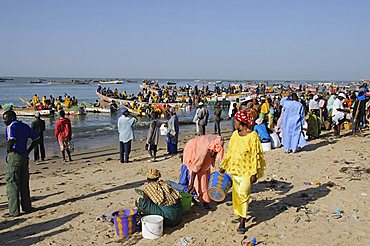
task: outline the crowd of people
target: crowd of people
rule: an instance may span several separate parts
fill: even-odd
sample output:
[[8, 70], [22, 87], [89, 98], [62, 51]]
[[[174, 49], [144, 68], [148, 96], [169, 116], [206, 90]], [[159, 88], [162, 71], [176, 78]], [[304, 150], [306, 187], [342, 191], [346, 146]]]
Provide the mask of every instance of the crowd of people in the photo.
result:
[[49, 98], [45, 97], [47, 96], [42, 96], [40, 101], [39, 95], [35, 94], [34, 95], [32, 99], [28, 104], [36, 110], [51, 109], [55, 109], [58, 111], [65, 109], [67, 110], [72, 107], [78, 105], [78, 101], [76, 97], [75, 96], [71, 96], [65, 93], [63, 97], [61, 96], [56, 97], [58, 98], [54, 98], [51, 94]]
[[[268, 88], [263, 88], [254, 96], [242, 101], [238, 99], [230, 104], [230, 108], [224, 117], [220, 103], [216, 103], [214, 110], [214, 128], [212, 133], [206, 131], [210, 121], [209, 111], [204, 102], [199, 100], [194, 118], [198, 135], [187, 142], [183, 151], [178, 182], [162, 180], [160, 170], [150, 169], [147, 174], [147, 184], [136, 191], [140, 196], [135, 203], [140, 215], [162, 215], [166, 226], [173, 226], [181, 223], [183, 211], [180, 201], [182, 192], [187, 192], [196, 197], [193, 202], [202, 203], [204, 209], [210, 209], [211, 198], [208, 193], [209, 181], [212, 167], [215, 168], [216, 159], [220, 161], [219, 172], [231, 175], [232, 181], [232, 203], [235, 216], [234, 223], [238, 223], [237, 232], [243, 234], [247, 231], [246, 220], [251, 189], [252, 185], [263, 176], [266, 165], [263, 152], [264, 144], [280, 140], [286, 153], [296, 153], [306, 145], [306, 141], [320, 137], [321, 131], [333, 129], [333, 137], [340, 137], [343, 123], [352, 124], [352, 135], [363, 134], [363, 129], [369, 126], [369, 117], [370, 111], [368, 94], [368, 84], [363, 83], [357, 91], [338, 91], [329, 86], [330, 91], [312, 92], [302, 87], [286, 96], [268, 93]], [[32, 211], [29, 195], [28, 154], [36, 145], [35, 160], [40, 159], [38, 149], [41, 149], [41, 161], [45, 158], [44, 148], [41, 144], [45, 125], [38, 114], [32, 128], [18, 120], [13, 111], [6, 111], [3, 116], [7, 129], [6, 133], [8, 154], [6, 169], [6, 175], [8, 190], [9, 216], [16, 216], [20, 214], [19, 194], [21, 198], [22, 209], [26, 212]], [[175, 108], [169, 108], [168, 118], [164, 123], [166, 131], [162, 134], [161, 122], [158, 118], [159, 114], [155, 109], [151, 112], [145, 148], [148, 152], [150, 162], [158, 161], [157, 154], [160, 135], [166, 136], [167, 154], [178, 154], [178, 147], [180, 127]], [[120, 163], [130, 163], [131, 144], [134, 139], [134, 125], [139, 120], [124, 107], [117, 122], [120, 150]], [[58, 141], [63, 158], [71, 161], [71, 147], [72, 131], [70, 122], [62, 109], [55, 128], [55, 136]], [[221, 125], [223, 118], [231, 121], [231, 136], [226, 150], [224, 147], [224, 137], [226, 133], [221, 131]], [[32, 144], [27, 148], [27, 138], [32, 138]]]

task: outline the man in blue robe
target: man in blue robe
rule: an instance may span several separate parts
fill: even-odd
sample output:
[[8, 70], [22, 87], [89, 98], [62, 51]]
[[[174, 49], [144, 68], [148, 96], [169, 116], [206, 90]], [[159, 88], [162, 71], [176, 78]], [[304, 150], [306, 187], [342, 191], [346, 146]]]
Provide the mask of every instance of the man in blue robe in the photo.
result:
[[303, 105], [298, 101], [298, 97], [296, 93], [292, 93], [291, 98], [292, 99], [282, 100], [283, 110], [283, 138], [284, 152], [288, 154], [291, 150], [293, 153], [297, 152], [298, 146], [303, 147], [306, 145], [306, 141], [302, 133], [302, 127], [304, 123], [305, 118], [305, 114]]

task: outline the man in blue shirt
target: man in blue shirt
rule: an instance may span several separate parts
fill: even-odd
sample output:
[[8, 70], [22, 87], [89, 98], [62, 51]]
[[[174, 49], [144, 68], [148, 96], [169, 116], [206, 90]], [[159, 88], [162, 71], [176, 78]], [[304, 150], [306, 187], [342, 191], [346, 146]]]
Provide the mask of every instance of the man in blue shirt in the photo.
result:
[[[6, 126], [6, 130], [7, 152], [5, 174], [7, 186], [7, 193], [9, 214], [4, 216], [16, 217], [20, 215], [20, 203], [24, 212], [31, 212], [32, 208], [31, 203], [29, 185], [29, 160], [28, 156], [30, 152], [39, 141], [39, 135], [26, 124], [16, 119], [16, 113], [10, 110], [3, 113], [3, 119]], [[33, 140], [31, 145], [27, 148], [27, 143], [29, 137]], [[21, 198], [19, 202], [19, 197]]]

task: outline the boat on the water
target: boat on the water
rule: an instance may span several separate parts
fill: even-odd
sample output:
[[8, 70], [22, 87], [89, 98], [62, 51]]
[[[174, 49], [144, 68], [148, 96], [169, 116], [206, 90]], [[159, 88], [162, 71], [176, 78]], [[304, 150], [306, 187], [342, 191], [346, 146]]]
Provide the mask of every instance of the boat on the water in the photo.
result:
[[80, 85], [84, 85], [89, 84], [93, 81], [89, 80], [82, 80], [84, 81], [77, 80], [73, 80], [71, 81], [52, 81], [47, 83], [47, 84], [52, 85], [62, 85], [67, 84], [78, 85], [76, 84]]
[[[96, 93], [100, 99], [106, 102], [110, 102], [114, 101], [118, 104], [122, 105], [131, 104], [135, 101], [133, 100], [127, 99], [123, 99], [115, 98], [103, 95], [96, 91]], [[142, 105], [146, 105], [146, 106], [150, 105], [159, 106], [163, 106], [163, 107], [168, 105], [171, 107], [179, 107], [184, 103], [179, 102], [161, 103], [157, 103], [151, 102], [153, 103], [146, 102], [142, 102], [136, 101], [137, 104]]]
[[125, 81], [121, 80], [112, 80], [108, 81], [99, 81], [100, 84], [121, 84]]
[[34, 84], [39, 84], [44, 83], [42, 82], [47, 80], [41, 79], [36, 80], [38, 81], [34, 81], [32, 80], [27, 83]]
[[136, 83], [139, 81], [137, 80], [130, 80], [126, 79], [124, 80], [128, 83]]
[[[56, 111], [48, 109], [42, 110], [35, 110], [31, 108], [25, 107], [15, 107], [12, 109], [16, 114], [17, 116], [32, 117], [34, 117], [36, 112], [39, 112], [41, 117], [53, 117]], [[0, 112], [0, 114], [3, 114], [6, 110], [1, 109]]]
[[177, 81], [166, 81], [167, 85], [176, 85], [177, 83]]

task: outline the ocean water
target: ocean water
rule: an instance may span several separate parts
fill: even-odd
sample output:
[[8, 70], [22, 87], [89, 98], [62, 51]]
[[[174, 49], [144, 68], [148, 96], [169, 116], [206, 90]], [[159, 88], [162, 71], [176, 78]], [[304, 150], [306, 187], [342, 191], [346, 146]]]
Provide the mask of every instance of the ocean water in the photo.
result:
[[[71, 78], [42, 78], [48, 80], [41, 84], [33, 84], [27, 83], [32, 80], [35, 81], [40, 78], [27, 77], [14, 77], [14, 80], [10, 80], [0, 83], [0, 104], [11, 104], [19, 106], [25, 106], [18, 98], [31, 99], [35, 93], [41, 98], [44, 94], [47, 98], [51, 95], [54, 97], [62, 96], [66, 93], [77, 98], [79, 103], [83, 102], [92, 103], [96, 100], [99, 99], [95, 92], [97, 87], [97, 83], [93, 83], [85, 85], [48, 85], [47, 81], [71, 81]], [[70, 116], [72, 127], [74, 143], [77, 150], [87, 150], [99, 147], [106, 147], [118, 143], [117, 120], [120, 114], [90, 114], [80, 116]], [[45, 140], [46, 156], [59, 155], [59, 148], [54, 135], [54, 128], [57, 117], [53, 118], [44, 118], [46, 123]], [[124, 89], [129, 93], [137, 93], [141, 90], [139, 86], [141, 83], [142, 79], [134, 79], [140, 81], [137, 83], [109, 84], [105, 85], [106, 87], [117, 88], [121, 93]], [[147, 132], [147, 127], [149, 123], [147, 118], [139, 118], [139, 122], [135, 125], [135, 132], [137, 139], [145, 139]], [[194, 127], [191, 123], [195, 112], [193, 110], [189, 112], [177, 112], [182, 129]], [[4, 163], [4, 158], [6, 154], [5, 126], [2, 122], [0, 125], [0, 163]], [[32, 117], [18, 117], [18, 119], [30, 125], [34, 118]], [[178, 85], [194, 84], [193, 80], [178, 81]], [[90, 79], [96, 80], [93, 78], [72, 78], [81, 80]], [[159, 84], [165, 84], [166, 80], [159, 80]]]

